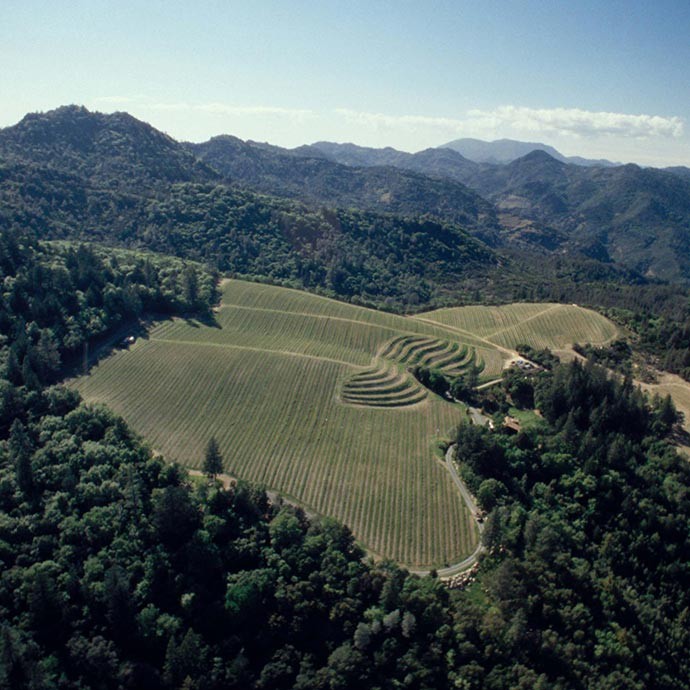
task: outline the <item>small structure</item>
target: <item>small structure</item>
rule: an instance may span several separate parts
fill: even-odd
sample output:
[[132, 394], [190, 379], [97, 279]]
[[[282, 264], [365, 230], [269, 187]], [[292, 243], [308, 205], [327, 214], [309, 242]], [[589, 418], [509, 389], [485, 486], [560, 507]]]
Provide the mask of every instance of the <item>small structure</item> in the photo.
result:
[[524, 359], [518, 359], [514, 361], [514, 365], [523, 371], [536, 371], [542, 368], [535, 364], [534, 363]]
[[506, 415], [504, 419], [504, 428], [510, 432], [516, 434], [521, 431], [521, 425], [519, 420], [513, 417]]

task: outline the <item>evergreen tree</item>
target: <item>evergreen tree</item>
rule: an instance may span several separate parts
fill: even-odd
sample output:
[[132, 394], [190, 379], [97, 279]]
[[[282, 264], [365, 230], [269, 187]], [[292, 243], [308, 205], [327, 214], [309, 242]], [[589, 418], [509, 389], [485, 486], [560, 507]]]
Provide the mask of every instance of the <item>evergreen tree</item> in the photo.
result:
[[15, 419], [12, 424], [8, 441], [8, 447], [11, 460], [14, 462], [16, 481], [21, 491], [26, 495], [31, 493], [34, 484], [31, 460], [32, 454], [32, 447], [31, 442], [24, 425], [19, 419]]
[[210, 477], [214, 477], [223, 472], [223, 459], [221, 454], [215, 437], [211, 437], [206, 448], [203, 466], [203, 471]]

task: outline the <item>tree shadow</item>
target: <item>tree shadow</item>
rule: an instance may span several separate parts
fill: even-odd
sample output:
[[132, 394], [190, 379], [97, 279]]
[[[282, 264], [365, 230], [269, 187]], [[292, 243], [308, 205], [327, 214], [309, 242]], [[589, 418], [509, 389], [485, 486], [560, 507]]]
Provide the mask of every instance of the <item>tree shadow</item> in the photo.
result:
[[155, 327], [161, 324], [172, 321], [174, 317], [181, 318], [188, 325], [194, 328], [206, 327], [222, 329], [212, 312], [198, 315], [188, 315], [152, 314], [140, 319], [132, 319], [120, 325], [107, 333], [92, 339], [82, 347], [81, 351], [66, 358], [61, 369], [61, 380], [74, 378], [91, 373], [92, 369], [105, 359], [117, 352], [127, 351], [140, 340], [149, 340], [149, 332]]
[[84, 344], [79, 352], [65, 358], [61, 372], [63, 380], [77, 377], [91, 373], [92, 369], [105, 359], [117, 351], [126, 351], [139, 340], [149, 340], [149, 331], [157, 325], [173, 319], [168, 316], [158, 316], [145, 319], [129, 320], [110, 331], [92, 339], [88, 343]]
[[218, 322], [213, 312], [207, 312], [209, 313], [199, 314], [192, 316], [189, 315], [180, 317], [184, 320], [186, 324], [194, 328], [198, 328], [202, 326], [219, 329], [222, 328]]
[[673, 431], [672, 435], [672, 439], [676, 444], [681, 445], [686, 447], [690, 447], [690, 432], [681, 427], [676, 426]]

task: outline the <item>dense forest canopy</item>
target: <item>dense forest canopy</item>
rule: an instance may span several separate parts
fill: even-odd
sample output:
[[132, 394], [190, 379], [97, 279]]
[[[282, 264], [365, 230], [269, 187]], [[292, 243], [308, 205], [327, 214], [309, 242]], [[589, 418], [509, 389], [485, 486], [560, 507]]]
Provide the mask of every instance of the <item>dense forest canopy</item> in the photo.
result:
[[106, 250], [81, 244], [40, 244], [31, 233], [0, 232], [0, 268], [3, 280], [0, 296], [0, 334], [4, 338], [0, 347], [0, 359], [7, 378], [13, 383], [36, 388], [55, 381], [65, 361], [81, 353], [84, 345], [97, 343], [99, 338], [113, 332], [121, 324], [128, 323], [131, 328], [144, 313], [166, 314], [190, 312], [208, 313], [216, 298], [216, 278], [200, 265], [155, 255]]

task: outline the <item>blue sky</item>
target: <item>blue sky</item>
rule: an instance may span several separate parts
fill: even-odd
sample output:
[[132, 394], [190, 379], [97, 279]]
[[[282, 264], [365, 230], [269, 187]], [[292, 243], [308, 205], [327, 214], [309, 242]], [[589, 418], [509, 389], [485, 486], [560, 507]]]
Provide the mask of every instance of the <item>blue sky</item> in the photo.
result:
[[0, 38], [0, 127], [14, 123], [28, 111], [47, 110], [70, 102], [103, 111], [126, 110], [179, 139], [199, 141], [224, 132], [290, 147], [323, 139], [417, 150], [466, 135], [486, 139], [506, 137], [550, 143], [565, 153], [658, 165], [690, 163], [690, 1], [570, 1], [366, 2], [168, 1], [9, 0], [4, 4]]

